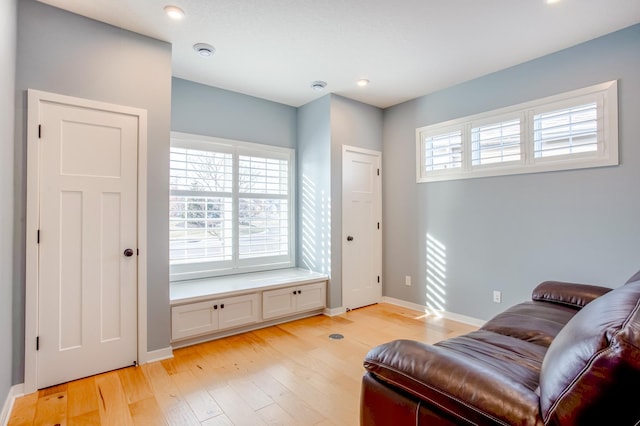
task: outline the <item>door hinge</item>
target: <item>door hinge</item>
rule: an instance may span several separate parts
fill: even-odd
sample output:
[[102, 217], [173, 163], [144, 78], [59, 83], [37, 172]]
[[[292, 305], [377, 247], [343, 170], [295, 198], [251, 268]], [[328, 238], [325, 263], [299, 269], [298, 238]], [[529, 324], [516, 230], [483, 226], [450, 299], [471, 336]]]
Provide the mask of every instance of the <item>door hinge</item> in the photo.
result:
[[37, 336], [36, 339], [36, 349], [38, 352], [39, 348], [39, 336]]
[[37, 233], [37, 244], [41, 243], [40, 242], [40, 231], [38, 228]]
[[380, 283], [380, 277], [378, 274], [377, 278], [377, 282]]
[[38, 138], [41, 139], [41, 125], [38, 125]]

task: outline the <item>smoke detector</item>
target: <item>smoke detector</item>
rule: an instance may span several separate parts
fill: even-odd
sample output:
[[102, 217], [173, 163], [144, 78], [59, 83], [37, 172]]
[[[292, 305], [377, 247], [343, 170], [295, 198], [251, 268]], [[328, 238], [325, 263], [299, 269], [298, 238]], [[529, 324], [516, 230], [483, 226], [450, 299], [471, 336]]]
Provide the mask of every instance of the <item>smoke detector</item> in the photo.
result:
[[310, 86], [314, 91], [321, 91], [326, 87], [327, 83], [324, 81], [313, 81]]
[[208, 57], [213, 56], [216, 50], [214, 47], [208, 44], [204, 43], [198, 43], [193, 45], [193, 48], [200, 56], [204, 57]]

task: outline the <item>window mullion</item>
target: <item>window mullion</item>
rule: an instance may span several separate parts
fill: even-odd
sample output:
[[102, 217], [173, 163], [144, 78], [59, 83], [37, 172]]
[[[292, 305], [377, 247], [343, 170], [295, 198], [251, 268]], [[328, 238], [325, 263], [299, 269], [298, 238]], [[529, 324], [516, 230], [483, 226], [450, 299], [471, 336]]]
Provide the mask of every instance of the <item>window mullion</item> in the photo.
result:
[[233, 154], [232, 165], [232, 212], [233, 223], [232, 225], [233, 245], [232, 243], [233, 252], [232, 256], [234, 265], [238, 264], [240, 248], [239, 250], [240, 241], [239, 238], [240, 234], [239, 223], [239, 157], [238, 150], [234, 150]]
[[461, 130], [462, 132], [462, 170], [465, 172], [470, 172], [472, 168], [472, 148], [471, 127], [472, 127], [471, 123], [466, 123]]
[[523, 158], [522, 162], [526, 165], [533, 163], [534, 147], [535, 140], [534, 136], [534, 132], [533, 117], [534, 115], [532, 110], [528, 110], [523, 112], [522, 121], [521, 135], [522, 139], [521, 140], [523, 151]]
[[604, 94], [598, 94], [596, 97], [596, 101], [597, 115], [596, 119], [598, 124], [597, 127], [597, 132], [596, 136], [597, 140], [597, 149], [598, 155], [602, 156], [609, 155], [605, 151], [607, 145], [605, 142], [605, 130], [607, 127], [607, 123], [605, 123], [606, 110], [605, 107], [605, 98]]

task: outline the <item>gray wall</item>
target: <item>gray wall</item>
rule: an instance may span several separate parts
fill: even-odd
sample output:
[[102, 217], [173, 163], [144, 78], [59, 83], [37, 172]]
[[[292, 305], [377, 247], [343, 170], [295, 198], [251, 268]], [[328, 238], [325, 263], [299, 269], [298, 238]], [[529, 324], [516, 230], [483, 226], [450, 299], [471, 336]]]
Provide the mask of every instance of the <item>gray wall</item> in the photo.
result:
[[[389, 108], [384, 114], [383, 213], [385, 218], [384, 253], [385, 295], [420, 304], [426, 304], [427, 234], [444, 247], [446, 261], [444, 310], [485, 320], [509, 305], [529, 298], [532, 288], [542, 280], [560, 280], [595, 283], [616, 287], [640, 267], [640, 219], [640, 119], [640, 24], [563, 51]], [[621, 166], [613, 167], [420, 184], [415, 183], [415, 128], [502, 107], [615, 79], [619, 80], [619, 133]], [[503, 291], [503, 304], [494, 304], [490, 296], [493, 289]], [[414, 286], [404, 286], [404, 275], [413, 275]]]
[[13, 381], [12, 349], [13, 345], [12, 309], [13, 255], [13, 219], [14, 197], [13, 181], [14, 167], [14, 117], [16, 45], [16, 16], [17, 0], [0, 1], [0, 61], [3, 65], [0, 69], [0, 153], [0, 195], [3, 205], [0, 209], [0, 339], [3, 343], [0, 347], [0, 407], [5, 401]]
[[171, 130], [182, 132], [290, 148], [296, 148], [296, 108], [282, 104], [177, 78], [172, 78], [172, 89]]
[[331, 130], [330, 115], [331, 95], [326, 95], [297, 109], [298, 130], [297, 135], [297, 170], [298, 176], [297, 213], [297, 230], [298, 234], [297, 251], [297, 262], [298, 266], [330, 275], [331, 279], [328, 291], [328, 307], [339, 306], [341, 289], [334, 287], [330, 245], [332, 228], [331, 217]]
[[142, 36], [54, 8], [32, 0], [20, 0], [18, 7], [18, 43], [16, 88], [17, 92], [15, 176], [17, 188], [15, 219], [16, 239], [15, 290], [14, 345], [14, 384], [22, 380], [24, 352], [24, 257], [25, 249], [24, 232], [26, 179], [26, 89], [30, 88], [83, 98], [146, 109], [148, 116], [148, 184], [147, 203], [148, 290], [148, 350], [168, 348], [170, 337], [170, 321], [168, 299], [168, 204], [168, 163], [171, 97], [171, 48], [169, 44]]
[[298, 108], [298, 131], [297, 144], [299, 185], [298, 192], [298, 230], [299, 234], [298, 253], [298, 265], [329, 274], [328, 304], [329, 308], [339, 308], [342, 303], [341, 221], [342, 211], [342, 146], [347, 145], [381, 151], [382, 147], [382, 122], [383, 114], [381, 109], [336, 95], [331, 94]]
[[331, 307], [338, 307], [342, 305], [342, 171], [342, 146], [347, 145], [371, 150], [382, 151], [383, 112], [381, 109], [336, 95], [331, 95], [331, 111], [330, 115], [331, 131], [331, 163], [330, 167], [331, 175], [331, 216], [332, 220], [331, 239], [331, 254], [332, 282]]

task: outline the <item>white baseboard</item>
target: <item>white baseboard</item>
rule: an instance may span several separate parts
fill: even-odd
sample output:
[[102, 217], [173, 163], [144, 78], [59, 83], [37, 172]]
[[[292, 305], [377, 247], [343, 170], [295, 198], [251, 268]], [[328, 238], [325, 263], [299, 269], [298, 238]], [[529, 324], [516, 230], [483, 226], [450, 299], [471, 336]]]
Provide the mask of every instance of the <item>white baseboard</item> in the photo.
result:
[[384, 296], [382, 299], [383, 302], [423, 312], [444, 318], [479, 327], [483, 326], [486, 322], [486, 321], [446, 311], [434, 310], [425, 306], [402, 300]]
[[172, 347], [169, 347], [161, 349], [147, 352], [145, 361], [140, 360], [142, 364], [154, 362], [173, 358], [173, 352]]
[[325, 308], [323, 314], [330, 317], [335, 316], [346, 313], [346, 309], [342, 307], [338, 307], [340, 308]]
[[8, 394], [3, 406], [2, 412], [0, 414], [0, 425], [6, 426], [9, 420], [12, 409], [16, 398], [21, 397], [24, 393], [24, 384], [18, 384], [11, 387]]

